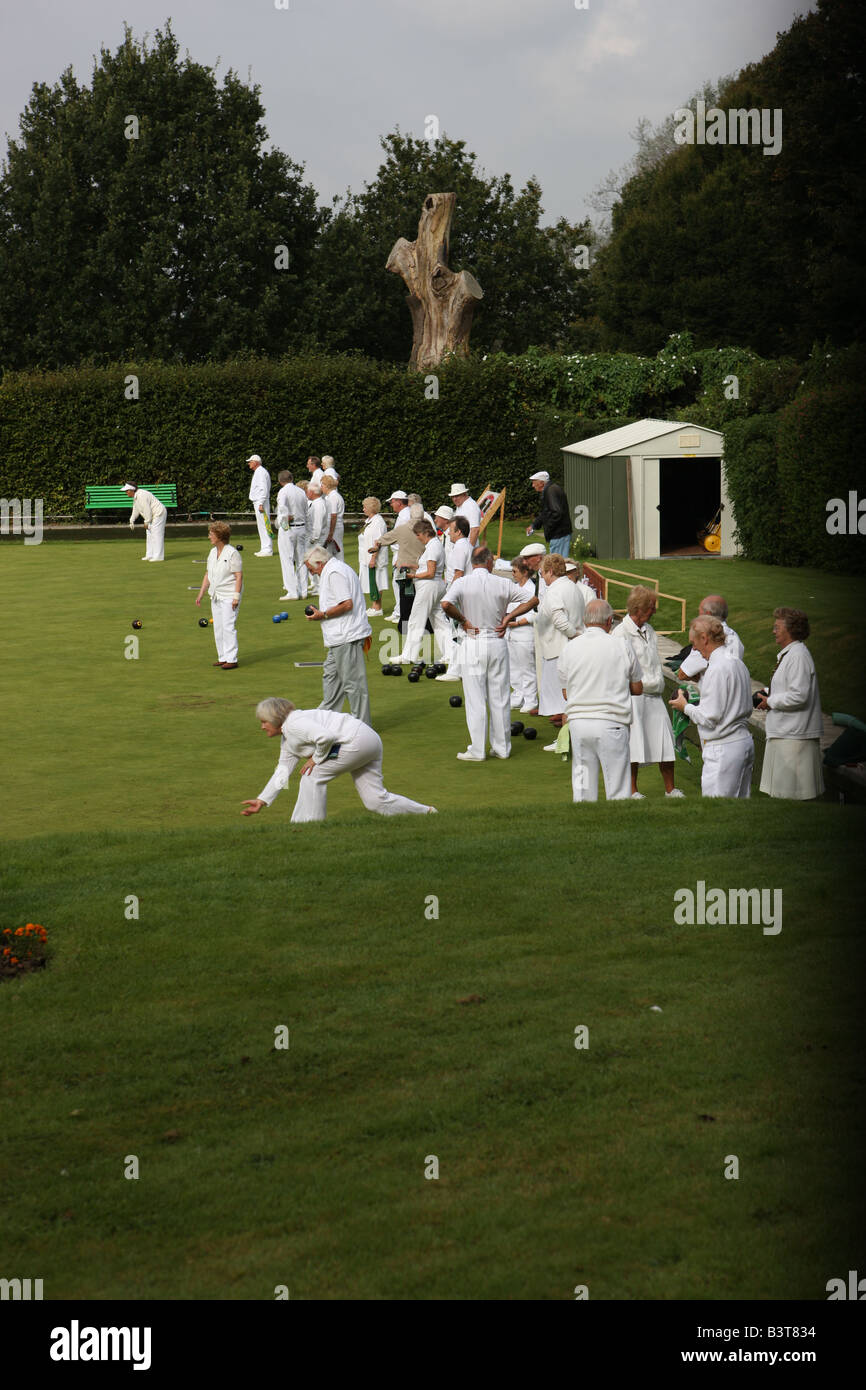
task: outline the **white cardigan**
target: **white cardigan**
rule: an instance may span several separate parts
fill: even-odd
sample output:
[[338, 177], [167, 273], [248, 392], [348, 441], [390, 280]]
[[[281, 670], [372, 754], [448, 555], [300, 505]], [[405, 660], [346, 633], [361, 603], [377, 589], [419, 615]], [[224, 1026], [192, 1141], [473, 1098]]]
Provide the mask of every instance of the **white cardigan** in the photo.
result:
[[623, 642], [632, 650], [640, 666], [644, 696], [659, 696], [665, 691], [665, 677], [659, 653], [656, 633], [650, 624], [646, 622], [640, 629], [631, 617], [627, 615], [611, 635]]
[[584, 631], [584, 596], [578, 587], [564, 574], [546, 588], [537, 611], [536, 632], [536, 649], [544, 660], [558, 657], [569, 640]]

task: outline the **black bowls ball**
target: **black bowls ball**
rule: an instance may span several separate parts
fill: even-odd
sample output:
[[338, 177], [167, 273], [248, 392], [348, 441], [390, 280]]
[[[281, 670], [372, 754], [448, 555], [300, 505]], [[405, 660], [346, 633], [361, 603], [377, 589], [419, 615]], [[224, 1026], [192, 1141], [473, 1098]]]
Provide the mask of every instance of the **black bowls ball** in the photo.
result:
[[238, 551], [243, 551], [243, 548], [244, 550], [243, 544], [240, 544], [235, 547]]
[[[131, 624], [132, 628], [137, 630], [142, 628], [142, 621], [139, 619], [134, 619]], [[206, 621], [204, 625], [207, 625]]]
[[306, 616], [312, 615], [316, 611], [313, 605], [308, 604], [304, 610]]
[[209, 627], [208, 620], [205, 618], [200, 618], [198, 621], [198, 625], [203, 628]]
[[382, 665], [381, 672], [384, 676], [391, 676], [391, 668], [390, 664]]
[[402, 676], [403, 672], [402, 665], [400, 664], [392, 664], [390, 669], [393, 676]]
[[449, 703], [451, 707], [457, 708], [462, 706], [462, 697], [458, 695], [452, 695], [449, 699]]
[[511, 728], [510, 730], [512, 737], [516, 737], [524, 732], [524, 724], [520, 721], [515, 721], [511, 724]]
[[418, 683], [420, 680], [420, 673], [412, 671], [410, 671], [407, 678], [409, 682], [414, 683]]
[[435, 679], [438, 673], [436, 666], [428, 666], [424, 674], [429, 679]]
[[523, 734], [524, 738], [531, 741], [537, 738], [538, 732], [536, 728], [531, 726], [524, 729]]

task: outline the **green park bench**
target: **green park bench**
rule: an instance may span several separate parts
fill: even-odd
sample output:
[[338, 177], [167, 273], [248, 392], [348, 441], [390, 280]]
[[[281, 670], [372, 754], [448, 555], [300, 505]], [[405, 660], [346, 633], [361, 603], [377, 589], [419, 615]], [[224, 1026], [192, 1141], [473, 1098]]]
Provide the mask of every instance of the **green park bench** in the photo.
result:
[[[92, 524], [96, 513], [109, 511], [131, 513], [133, 497], [117, 485], [86, 485], [86, 500], [85, 509]], [[144, 486], [169, 509], [177, 509], [177, 484], [153, 484]]]

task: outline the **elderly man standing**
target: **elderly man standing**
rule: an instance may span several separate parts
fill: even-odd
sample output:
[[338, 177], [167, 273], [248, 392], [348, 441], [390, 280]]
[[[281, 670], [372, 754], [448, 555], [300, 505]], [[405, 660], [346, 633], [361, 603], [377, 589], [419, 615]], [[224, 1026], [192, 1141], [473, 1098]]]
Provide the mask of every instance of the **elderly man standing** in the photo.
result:
[[167, 512], [165, 507], [154, 494], [143, 488], [137, 488], [135, 484], [128, 483], [123, 485], [123, 490], [128, 494], [132, 494], [133, 502], [130, 520], [130, 529], [134, 529], [136, 518], [140, 515], [144, 521], [146, 532], [146, 552], [142, 559], [155, 562], [164, 560], [164, 540]]
[[[305, 490], [308, 503], [304, 551], [318, 545], [323, 546], [328, 533], [329, 517], [328, 503], [324, 497], [320, 485], [311, 482]], [[308, 590], [314, 593], [318, 587], [315, 575], [309, 575], [305, 563], [299, 571], [299, 585], [305, 597]]]
[[[742, 661], [744, 656], [744, 646], [736, 633], [727, 623], [728, 604], [722, 595], [709, 595], [702, 599], [699, 608], [699, 616], [715, 617], [721, 622], [725, 637], [725, 648], [727, 652]], [[707, 663], [693, 646], [691, 653], [684, 659], [677, 673], [677, 678], [681, 680], [699, 681], [707, 667]]]
[[314, 546], [306, 554], [305, 563], [308, 570], [319, 577], [319, 606], [306, 616], [308, 621], [322, 623], [322, 634], [327, 653], [323, 669], [323, 698], [319, 709], [341, 710], [344, 699], [348, 698], [351, 714], [366, 724], [371, 724], [365, 660], [365, 644], [372, 635], [359, 578], [350, 567], [320, 546]]
[[306, 495], [300, 487], [294, 485], [293, 475], [290, 471], [284, 470], [277, 475], [280, 488], [276, 501], [276, 511], [278, 526], [278, 549], [285, 592], [279, 597], [283, 600], [292, 600], [306, 596], [307, 588], [306, 573], [303, 569], [302, 557], [305, 550], [308, 504]]
[[[395, 516], [394, 526], [391, 533], [398, 527], [408, 524], [411, 519], [407, 494], [401, 490], [395, 490], [387, 500], [390, 507]], [[385, 622], [400, 623], [401, 616], [400, 609], [400, 594], [395, 578], [394, 587], [394, 605], [391, 613], [386, 617]]]
[[271, 482], [270, 475], [263, 465], [259, 455], [254, 454], [247, 459], [252, 475], [249, 497], [254, 509], [260, 541], [260, 549], [255, 553], [257, 557], [270, 557], [273, 553], [273, 534], [269, 518]]
[[[508, 650], [504, 635], [507, 624], [538, 605], [534, 594], [528, 599], [514, 580], [493, 574], [493, 556], [485, 546], [473, 550], [471, 572], [452, 583], [441, 603], [444, 613], [461, 627], [466, 635], [461, 656], [460, 668], [464, 691], [466, 720], [470, 738], [470, 746], [456, 757], [463, 761], [485, 761], [489, 713], [491, 755], [505, 760], [511, 754], [511, 735], [510, 676]], [[518, 605], [508, 614], [509, 604]]]
[[567, 497], [562, 487], [551, 480], [548, 471], [539, 471], [532, 475], [530, 479], [532, 489], [541, 494], [540, 510], [538, 515], [526, 530], [526, 534], [530, 535], [542, 528], [551, 553], [557, 553], [566, 558], [569, 554], [572, 535], [571, 519]]
[[586, 606], [583, 633], [567, 643], [558, 660], [558, 671], [565, 701], [572, 751], [572, 785], [574, 802], [597, 801], [599, 765], [602, 769], [607, 800], [630, 798], [629, 728], [632, 717], [632, 696], [641, 696], [643, 689], [638, 661], [628, 644], [614, 640], [610, 635], [615, 612], [606, 600], [594, 600]]
[[477, 544], [482, 518], [480, 507], [470, 496], [465, 484], [461, 482], [453, 484], [450, 490], [450, 497], [455, 509], [455, 515], [460, 515], [466, 517], [470, 527], [469, 537], [470, 543], [473, 547]]
[[305, 465], [310, 476], [309, 482], [316, 487], [320, 487], [322, 478], [324, 474], [322, 466], [322, 460], [317, 456], [313, 455], [308, 457]]
[[749, 798], [755, 747], [747, 725], [753, 709], [749, 674], [741, 659], [726, 650], [726, 637], [722, 621], [716, 617], [700, 616], [691, 623], [689, 639], [706, 664], [700, 687], [701, 695], [698, 704], [688, 704], [682, 690], [668, 703], [697, 726], [702, 746], [703, 763], [701, 787], [703, 797]]

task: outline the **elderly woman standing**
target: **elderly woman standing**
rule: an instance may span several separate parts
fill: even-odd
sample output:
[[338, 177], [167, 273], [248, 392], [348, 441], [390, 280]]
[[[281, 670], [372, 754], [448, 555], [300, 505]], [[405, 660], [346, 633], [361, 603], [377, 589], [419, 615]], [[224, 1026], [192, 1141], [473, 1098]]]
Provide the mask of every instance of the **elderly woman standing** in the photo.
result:
[[236, 632], [236, 620], [243, 589], [242, 561], [239, 552], [229, 544], [231, 529], [227, 522], [215, 521], [208, 527], [208, 537], [213, 547], [208, 557], [206, 572], [195, 602], [200, 608], [202, 597], [210, 590], [214, 631], [218, 660], [213, 664], [224, 669], [235, 669], [238, 665], [238, 642]]
[[[512, 708], [519, 708], [520, 714], [538, 714], [538, 695], [535, 650], [535, 634], [536, 612], [531, 610], [516, 619], [509, 621], [506, 632], [512, 690]], [[525, 591], [527, 597], [531, 596], [533, 589], [531, 568], [524, 559], [517, 557], [512, 563], [512, 576], [515, 583]], [[519, 605], [516, 601], [509, 605], [508, 613]]]
[[614, 638], [624, 642], [634, 654], [640, 666], [643, 695], [632, 699], [632, 716], [630, 732], [631, 789], [633, 799], [644, 799], [637, 786], [639, 766], [655, 763], [659, 764], [666, 797], [683, 797], [683, 793], [674, 787], [675, 752], [671, 722], [664, 700], [665, 680], [656, 634], [650, 623], [657, 606], [657, 598], [653, 591], [640, 585], [631, 588], [627, 600], [627, 615], [613, 633]]
[[388, 571], [388, 548], [374, 552], [372, 548], [387, 531], [387, 525], [381, 514], [381, 501], [374, 497], [366, 497], [362, 503], [362, 509], [367, 519], [358, 540], [359, 574], [363, 592], [370, 596], [370, 606], [366, 610], [367, 616], [382, 616], [381, 593], [389, 588]]
[[808, 616], [801, 610], [781, 606], [774, 611], [773, 633], [780, 650], [768, 694], [763, 694], [756, 707], [767, 711], [765, 752], [760, 789], [771, 797], [789, 799], [812, 799], [821, 795], [824, 789], [820, 747], [822, 728], [821, 704], [814, 662], [805, 642], [810, 632]]
[[384, 788], [382, 776], [383, 744], [374, 730], [352, 716], [325, 709], [299, 710], [289, 700], [269, 697], [256, 706], [256, 717], [267, 737], [281, 737], [280, 757], [275, 772], [257, 799], [244, 801], [241, 815], [250, 816], [271, 804], [279, 792], [287, 786], [292, 771], [302, 762], [298, 795], [291, 823], [325, 821], [328, 783], [342, 773], [350, 773], [361, 801], [367, 809], [385, 816], [435, 813], [435, 808], [389, 792]]
[[[563, 723], [566, 705], [557, 671], [558, 658], [569, 641], [584, 630], [584, 598], [582, 592], [566, 575], [566, 562], [559, 554], [548, 554], [540, 562], [539, 573], [545, 585], [539, 605], [535, 630], [537, 655], [541, 663], [538, 688], [538, 715], [553, 717], [553, 722], [559, 726]], [[553, 744], [547, 746], [548, 752], [555, 748]]]

